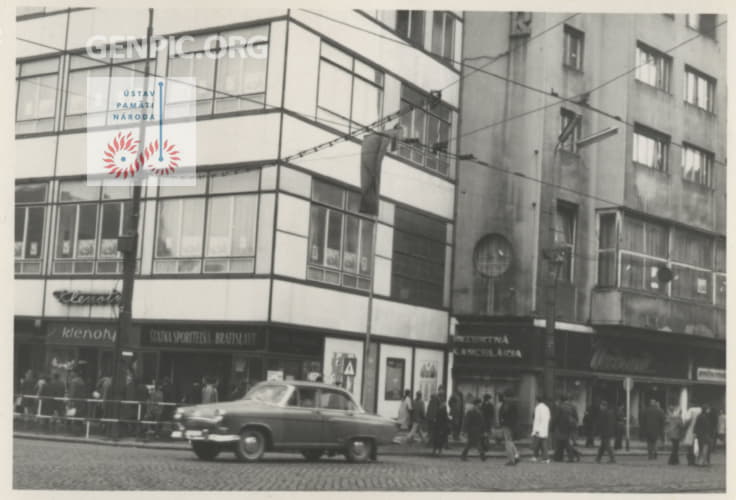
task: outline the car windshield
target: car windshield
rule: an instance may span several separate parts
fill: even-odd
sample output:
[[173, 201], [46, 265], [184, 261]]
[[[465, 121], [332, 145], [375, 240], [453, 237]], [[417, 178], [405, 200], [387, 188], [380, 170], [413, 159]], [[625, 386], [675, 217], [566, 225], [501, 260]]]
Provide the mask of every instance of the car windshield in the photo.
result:
[[284, 385], [263, 385], [252, 388], [245, 396], [244, 399], [277, 404], [281, 402], [289, 388]]

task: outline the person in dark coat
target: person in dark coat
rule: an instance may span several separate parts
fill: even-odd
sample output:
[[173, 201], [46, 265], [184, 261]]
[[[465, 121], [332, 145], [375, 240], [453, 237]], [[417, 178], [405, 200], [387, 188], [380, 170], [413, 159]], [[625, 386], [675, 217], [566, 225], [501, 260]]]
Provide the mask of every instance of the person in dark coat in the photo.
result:
[[411, 429], [407, 437], [407, 442], [415, 440], [417, 437], [422, 443], [426, 439], [424, 435], [423, 429], [425, 425], [426, 414], [424, 401], [423, 401], [421, 392], [417, 391], [411, 407]]
[[452, 432], [453, 440], [458, 441], [460, 438], [460, 434], [463, 427], [462, 423], [464, 411], [464, 399], [461, 392], [457, 390], [451, 395], [449, 402]]
[[[36, 389], [37, 381], [32, 370], [28, 370], [21, 381], [20, 388], [20, 394], [23, 396], [32, 396], [36, 395]], [[37, 412], [37, 399], [32, 397], [22, 397], [22, 410], [25, 415], [35, 415]]]
[[448, 407], [444, 400], [444, 397], [438, 397], [438, 402], [435, 416], [434, 429], [432, 437], [432, 454], [437, 456], [441, 455], [442, 450], [446, 445], [450, 430], [450, 421], [448, 411]]
[[648, 455], [649, 460], [657, 459], [657, 441], [662, 437], [666, 418], [657, 401], [652, 399], [647, 407], [642, 414], [641, 427], [642, 434], [647, 443]]
[[604, 453], [607, 453], [609, 457], [609, 463], [614, 463], [615, 459], [613, 451], [611, 448], [611, 439], [614, 435], [616, 431], [616, 418], [612, 410], [608, 408], [606, 400], [600, 402], [600, 409], [596, 423], [596, 427], [597, 433], [600, 438], [600, 444], [596, 458], [596, 462], [600, 463]]
[[71, 373], [71, 378], [69, 384], [69, 398], [71, 399], [70, 408], [75, 408], [74, 417], [86, 417], [86, 401], [82, 401], [89, 396], [85, 382], [78, 371], [74, 370]]
[[514, 442], [514, 438], [518, 423], [518, 415], [517, 406], [509, 394], [498, 396], [501, 403], [499, 410], [499, 423], [502, 429], [505, 449], [507, 456], [507, 460], [506, 465], [516, 465], [519, 461], [519, 454]]
[[593, 407], [591, 404], [586, 410], [584, 414], [582, 423], [583, 427], [583, 431], [586, 437], [585, 447], [587, 448], [594, 447], [594, 416]]
[[483, 418], [484, 426], [484, 430], [486, 434], [490, 434], [494, 425], [495, 419], [495, 408], [490, 394], [486, 394], [483, 399], [481, 407], [481, 411]]
[[567, 399], [564, 395], [559, 398], [552, 420], [553, 434], [555, 445], [555, 450], [553, 460], [559, 462], [563, 461], [565, 453], [567, 452], [568, 462], [580, 461], [580, 454], [572, 445], [571, 441], [577, 422], [573, 408]]
[[680, 442], [683, 437], [685, 428], [681, 411], [676, 405], [670, 405], [665, 424], [665, 432], [666, 438], [671, 442], [671, 453], [667, 463], [670, 465], [679, 465], [679, 446]]
[[717, 418], [710, 405], [706, 403], [703, 406], [703, 411], [697, 417], [694, 428], [694, 433], [699, 445], [699, 451], [697, 459], [697, 465], [704, 466], [710, 466], [710, 456], [717, 430]]
[[433, 443], [438, 410], [440, 401], [437, 393], [430, 395], [430, 399], [427, 405], [425, 418], [427, 427], [428, 439], [430, 446]]
[[481, 400], [476, 398], [472, 403], [464, 418], [464, 429], [467, 436], [467, 442], [465, 447], [461, 454], [461, 459], [466, 461], [468, 453], [471, 448], [477, 448], [479, 452], [482, 461], [486, 460], [483, 442], [484, 428], [484, 421], [483, 416], [480, 410]]
[[624, 405], [619, 405], [618, 409], [616, 410], [615, 417], [616, 418], [615, 433], [614, 449], [618, 450], [622, 449], [622, 443], [626, 428], [626, 411]]

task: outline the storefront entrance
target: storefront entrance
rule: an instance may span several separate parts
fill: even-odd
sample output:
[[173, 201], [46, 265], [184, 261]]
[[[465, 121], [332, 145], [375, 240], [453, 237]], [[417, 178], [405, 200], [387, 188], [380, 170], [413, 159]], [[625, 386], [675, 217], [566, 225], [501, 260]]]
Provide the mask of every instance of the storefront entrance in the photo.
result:
[[201, 402], [201, 390], [206, 379], [213, 379], [216, 383], [220, 400], [226, 400], [229, 393], [231, 374], [232, 356], [227, 354], [194, 352], [161, 352], [159, 366], [159, 378], [168, 377], [173, 384], [175, 397], [178, 402], [184, 401], [191, 404]]

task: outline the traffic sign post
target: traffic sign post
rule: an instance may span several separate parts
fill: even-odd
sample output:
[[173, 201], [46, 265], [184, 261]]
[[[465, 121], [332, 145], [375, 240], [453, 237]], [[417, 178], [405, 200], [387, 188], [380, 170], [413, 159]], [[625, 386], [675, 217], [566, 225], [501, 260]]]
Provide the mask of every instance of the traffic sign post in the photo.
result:
[[631, 391], [633, 387], [633, 379], [630, 377], [625, 377], [623, 382], [624, 388], [626, 392], [626, 437], [625, 448], [628, 452], [630, 448], [630, 397]]

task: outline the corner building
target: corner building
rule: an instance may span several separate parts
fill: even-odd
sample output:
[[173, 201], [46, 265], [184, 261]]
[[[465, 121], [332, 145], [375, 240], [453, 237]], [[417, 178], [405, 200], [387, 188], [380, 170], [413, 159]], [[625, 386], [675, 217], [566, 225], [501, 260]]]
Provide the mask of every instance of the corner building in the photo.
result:
[[[197, 183], [196, 187], [144, 189], [133, 310], [134, 331], [123, 341], [141, 380], [172, 379], [179, 400], [203, 376], [216, 377], [223, 397], [242, 379], [249, 384], [272, 377], [304, 379], [320, 376], [349, 388], [360, 400], [366, 390], [369, 409], [394, 418], [403, 389], [422, 390], [427, 398], [446, 378], [454, 224], [456, 164], [452, 158], [458, 128], [460, 61], [463, 26], [462, 12], [376, 11], [310, 12], [299, 9], [206, 9], [154, 9], [154, 37], [193, 37], [181, 45], [186, 53], [198, 55], [209, 36], [254, 38], [267, 57], [182, 57], [182, 53], [158, 51], [150, 67], [156, 75], [197, 77]], [[15, 381], [29, 368], [46, 373], [79, 367], [90, 385], [111, 367], [113, 339], [119, 334], [115, 290], [120, 291], [122, 258], [116, 247], [131, 193], [126, 189], [91, 188], [85, 185], [86, 76], [123, 76], [144, 69], [144, 60], [88, 59], [84, 50], [91, 41], [123, 36], [145, 40], [147, 9], [32, 9], [18, 10], [15, 200]], [[404, 102], [414, 106], [397, 119], [415, 141], [387, 154], [384, 161], [374, 256], [372, 219], [358, 213], [361, 134], [303, 158], [285, 161], [289, 156], [346, 134], [399, 110]], [[371, 341], [368, 360], [362, 355], [371, 299]], [[88, 302], [89, 293], [108, 297]]]
[[[545, 250], [566, 249], [559, 267], [555, 301], [556, 392], [570, 395], [582, 418], [585, 408], [604, 399], [617, 407], [625, 403], [624, 378], [632, 377], [631, 414], [633, 426], [638, 427], [639, 413], [650, 399], [687, 406], [708, 402], [725, 408], [726, 198], [726, 17], [707, 14], [616, 15], [524, 12], [510, 13], [466, 12], [464, 59], [496, 77], [465, 67], [462, 94], [460, 152], [488, 163], [490, 167], [471, 161], [460, 161], [453, 294], [454, 335], [451, 379], [461, 392], [475, 396], [512, 390], [520, 400], [523, 424], [530, 421], [535, 396], [542, 391], [546, 317], [551, 303], [545, 291], [553, 281]], [[477, 348], [500, 343], [522, 356]], [[596, 135], [611, 127], [618, 127], [616, 135]], [[658, 279], [661, 268], [669, 270], [670, 280]]]

